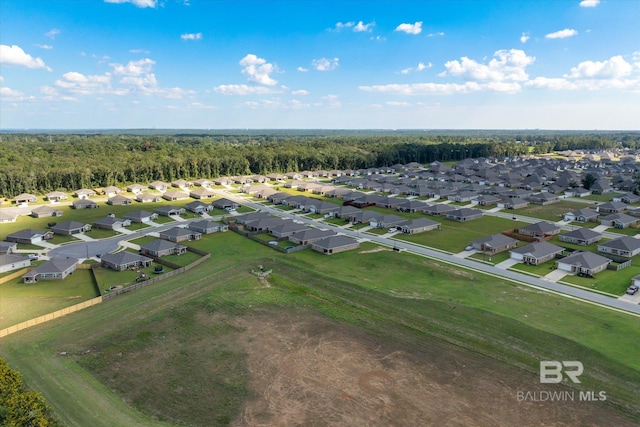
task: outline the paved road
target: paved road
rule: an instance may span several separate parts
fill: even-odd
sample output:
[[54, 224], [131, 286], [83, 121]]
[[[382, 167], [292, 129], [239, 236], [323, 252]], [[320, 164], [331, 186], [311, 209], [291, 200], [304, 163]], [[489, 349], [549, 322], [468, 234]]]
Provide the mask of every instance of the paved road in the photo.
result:
[[508, 270], [501, 270], [492, 265], [485, 264], [469, 259], [461, 258], [407, 242], [369, 234], [363, 237], [359, 231], [346, 229], [329, 224], [306, 218], [287, 211], [283, 211], [258, 203], [248, 201], [244, 198], [225, 191], [220, 191], [225, 197], [252, 208], [268, 212], [278, 216], [285, 217], [317, 227], [328, 229], [356, 238], [365, 238], [370, 241], [387, 246], [396, 247], [420, 255], [432, 258], [455, 265], [479, 271], [522, 284], [563, 295], [563, 296], [582, 300], [611, 309], [633, 313], [640, 316], [640, 305], [635, 304], [596, 293], [569, 286], [556, 283]]

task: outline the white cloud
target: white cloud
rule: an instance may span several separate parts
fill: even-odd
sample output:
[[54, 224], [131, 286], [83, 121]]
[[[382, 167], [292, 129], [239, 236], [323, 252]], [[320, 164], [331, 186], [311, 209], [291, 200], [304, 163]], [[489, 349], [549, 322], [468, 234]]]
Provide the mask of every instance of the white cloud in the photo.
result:
[[386, 38], [381, 36], [372, 36], [371, 35], [370, 40], [381, 42], [386, 41]]
[[345, 28], [350, 28], [354, 26], [355, 24], [355, 22], [351, 21], [351, 22], [342, 23], [344, 22], [337, 22], [335, 26], [332, 30], [335, 31], [339, 31]]
[[523, 32], [521, 36], [520, 37], [520, 42], [522, 43], [526, 43], [530, 38], [530, 36], [526, 33]]
[[11, 101], [20, 101], [26, 99], [25, 94], [22, 92], [6, 87], [0, 87], [0, 96], [3, 99]]
[[114, 63], [110, 64], [114, 70], [114, 74], [118, 75], [131, 76], [140, 76], [144, 74], [149, 74], [155, 62], [149, 58], [145, 58], [137, 61], [130, 61], [125, 65]]
[[260, 58], [253, 54], [248, 54], [238, 63], [244, 67], [241, 72], [248, 76], [248, 80], [264, 85], [271, 86], [275, 85], [277, 81], [271, 78], [270, 74], [276, 71], [276, 67], [272, 63], [267, 63], [265, 59]]
[[304, 90], [296, 90], [291, 92], [292, 95], [302, 95], [300, 96], [308, 95], [309, 93], [308, 91]]
[[411, 103], [402, 101], [389, 101], [384, 103], [386, 104], [386, 105], [394, 107], [411, 107], [412, 105]]
[[564, 29], [545, 35], [545, 38], [550, 39], [561, 39], [570, 37], [578, 35], [578, 31], [574, 29]]
[[368, 92], [387, 93], [401, 95], [440, 95], [463, 94], [484, 91], [490, 91], [512, 93], [520, 91], [520, 85], [517, 83], [507, 83], [497, 82], [481, 83], [470, 81], [463, 84], [451, 83], [427, 83], [405, 84], [393, 84], [365, 86], [359, 86], [359, 89]]
[[310, 70], [307, 68], [305, 68], [301, 66], [300, 65], [297, 69], [297, 71], [302, 72], [307, 72]]
[[370, 32], [373, 26], [375, 26], [375, 23], [373, 22], [366, 24], [363, 23], [363, 21], [359, 21], [353, 28], [354, 33], [355, 32]]
[[524, 68], [536, 61], [534, 57], [527, 56], [524, 51], [516, 49], [509, 50], [501, 50], [494, 52], [494, 58], [487, 64], [482, 64], [463, 56], [460, 61], [455, 60], [446, 62], [445, 65], [446, 71], [440, 74], [442, 76], [449, 75], [461, 77], [472, 80], [500, 82], [501, 81], [525, 81], [529, 78]]
[[147, 50], [141, 49], [131, 49], [130, 48], [129, 53], [136, 54], [144, 53], [142, 54], [147, 54], [151, 53]]
[[332, 59], [325, 58], [321, 58], [312, 60], [312, 64], [316, 70], [321, 71], [330, 71], [336, 69], [339, 65], [339, 58], [336, 57]]
[[252, 86], [241, 84], [243, 85], [221, 85], [214, 88], [214, 92], [224, 95], [236, 95], [240, 96], [257, 94], [258, 95], [270, 94], [279, 93], [279, 90], [267, 87], [261, 86]]
[[408, 34], [415, 35], [420, 34], [422, 30], [422, 21], [418, 21], [413, 24], [405, 23], [400, 24], [396, 27], [395, 31], [404, 32]]
[[54, 84], [58, 88], [66, 90], [75, 94], [85, 95], [106, 93], [109, 91], [111, 80], [111, 75], [107, 73], [103, 75], [86, 75], [73, 71], [63, 74], [62, 79], [56, 80]]
[[400, 71], [401, 74], [408, 74], [412, 72], [419, 72], [432, 67], [432, 63], [429, 63], [425, 65], [423, 62], [419, 62], [419, 63], [416, 67], [412, 67], [406, 68]]
[[56, 28], [54, 28], [52, 29], [46, 33], [45, 32], [45, 36], [51, 39], [55, 39], [55, 38], [59, 33], [60, 35], [60, 30]]
[[35, 46], [42, 49], [49, 50], [53, 49], [53, 46], [45, 44], [34, 44], [34, 46]]
[[438, 32], [434, 33], [431, 33], [426, 36], [428, 37], [441, 37], [445, 35], [445, 33], [443, 32]]
[[579, 7], [586, 7], [590, 8], [591, 7], [595, 7], [599, 5], [600, 1], [601, 0], [582, 0], [579, 5], [581, 6]]
[[608, 79], [625, 77], [631, 74], [633, 66], [624, 60], [622, 56], [618, 55], [604, 61], [586, 61], [582, 62], [576, 67], [571, 68], [571, 74], [564, 77], [577, 78], [587, 78]]
[[157, 5], [157, 0], [104, 0], [105, 3], [112, 3], [116, 4], [131, 3], [136, 6], [140, 8], [155, 8]]
[[182, 40], [201, 40], [202, 38], [202, 33], [200, 32], [196, 33], [187, 33], [183, 34], [180, 36]]
[[301, 102], [301, 101], [294, 99], [293, 99], [289, 101], [289, 107], [293, 109], [301, 109], [310, 107], [310, 104]]
[[7, 45], [0, 45], [0, 64], [5, 65], [23, 66], [32, 69], [44, 68], [51, 72], [51, 70], [44, 62], [41, 58], [35, 58], [30, 55], [25, 53], [23, 49], [16, 45], [9, 46]]

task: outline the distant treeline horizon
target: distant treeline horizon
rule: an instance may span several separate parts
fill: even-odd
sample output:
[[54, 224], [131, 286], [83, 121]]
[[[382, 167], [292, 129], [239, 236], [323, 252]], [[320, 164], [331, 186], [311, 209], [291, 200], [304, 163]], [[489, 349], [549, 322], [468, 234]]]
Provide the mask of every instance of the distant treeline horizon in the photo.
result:
[[275, 134], [228, 133], [204, 135], [193, 135], [184, 133], [139, 135], [118, 133], [79, 134], [75, 133], [0, 133], [0, 197], [11, 198], [23, 193], [43, 194], [52, 191], [73, 191], [78, 189], [151, 182], [155, 180], [170, 181], [181, 179], [214, 178], [224, 176], [291, 172], [307, 170], [361, 169], [414, 162], [422, 163], [459, 161], [468, 158], [516, 156], [566, 150], [640, 147], [640, 132], [533, 132], [529, 133], [474, 131], [479, 133], [445, 133], [421, 134], [401, 133], [360, 135], [343, 133], [318, 135], [297, 133]]

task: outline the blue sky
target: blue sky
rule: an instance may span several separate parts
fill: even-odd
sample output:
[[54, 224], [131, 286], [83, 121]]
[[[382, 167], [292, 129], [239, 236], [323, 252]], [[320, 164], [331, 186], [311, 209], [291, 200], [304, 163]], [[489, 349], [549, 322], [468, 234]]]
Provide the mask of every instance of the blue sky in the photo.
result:
[[490, 1], [262, 0], [0, 0], [0, 129], [164, 128], [260, 128], [563, 129], [640, 129], [640, 2], [635, 0]]

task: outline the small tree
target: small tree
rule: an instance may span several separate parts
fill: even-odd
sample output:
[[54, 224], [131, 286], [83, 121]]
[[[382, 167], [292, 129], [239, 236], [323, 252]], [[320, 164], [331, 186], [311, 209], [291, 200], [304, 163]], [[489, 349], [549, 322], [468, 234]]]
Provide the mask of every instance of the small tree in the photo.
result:
[[597, 180], [596, 177], [591, 174], [587, 174], [582, 180], [582, 184], [585, 189], [590, 189]]

